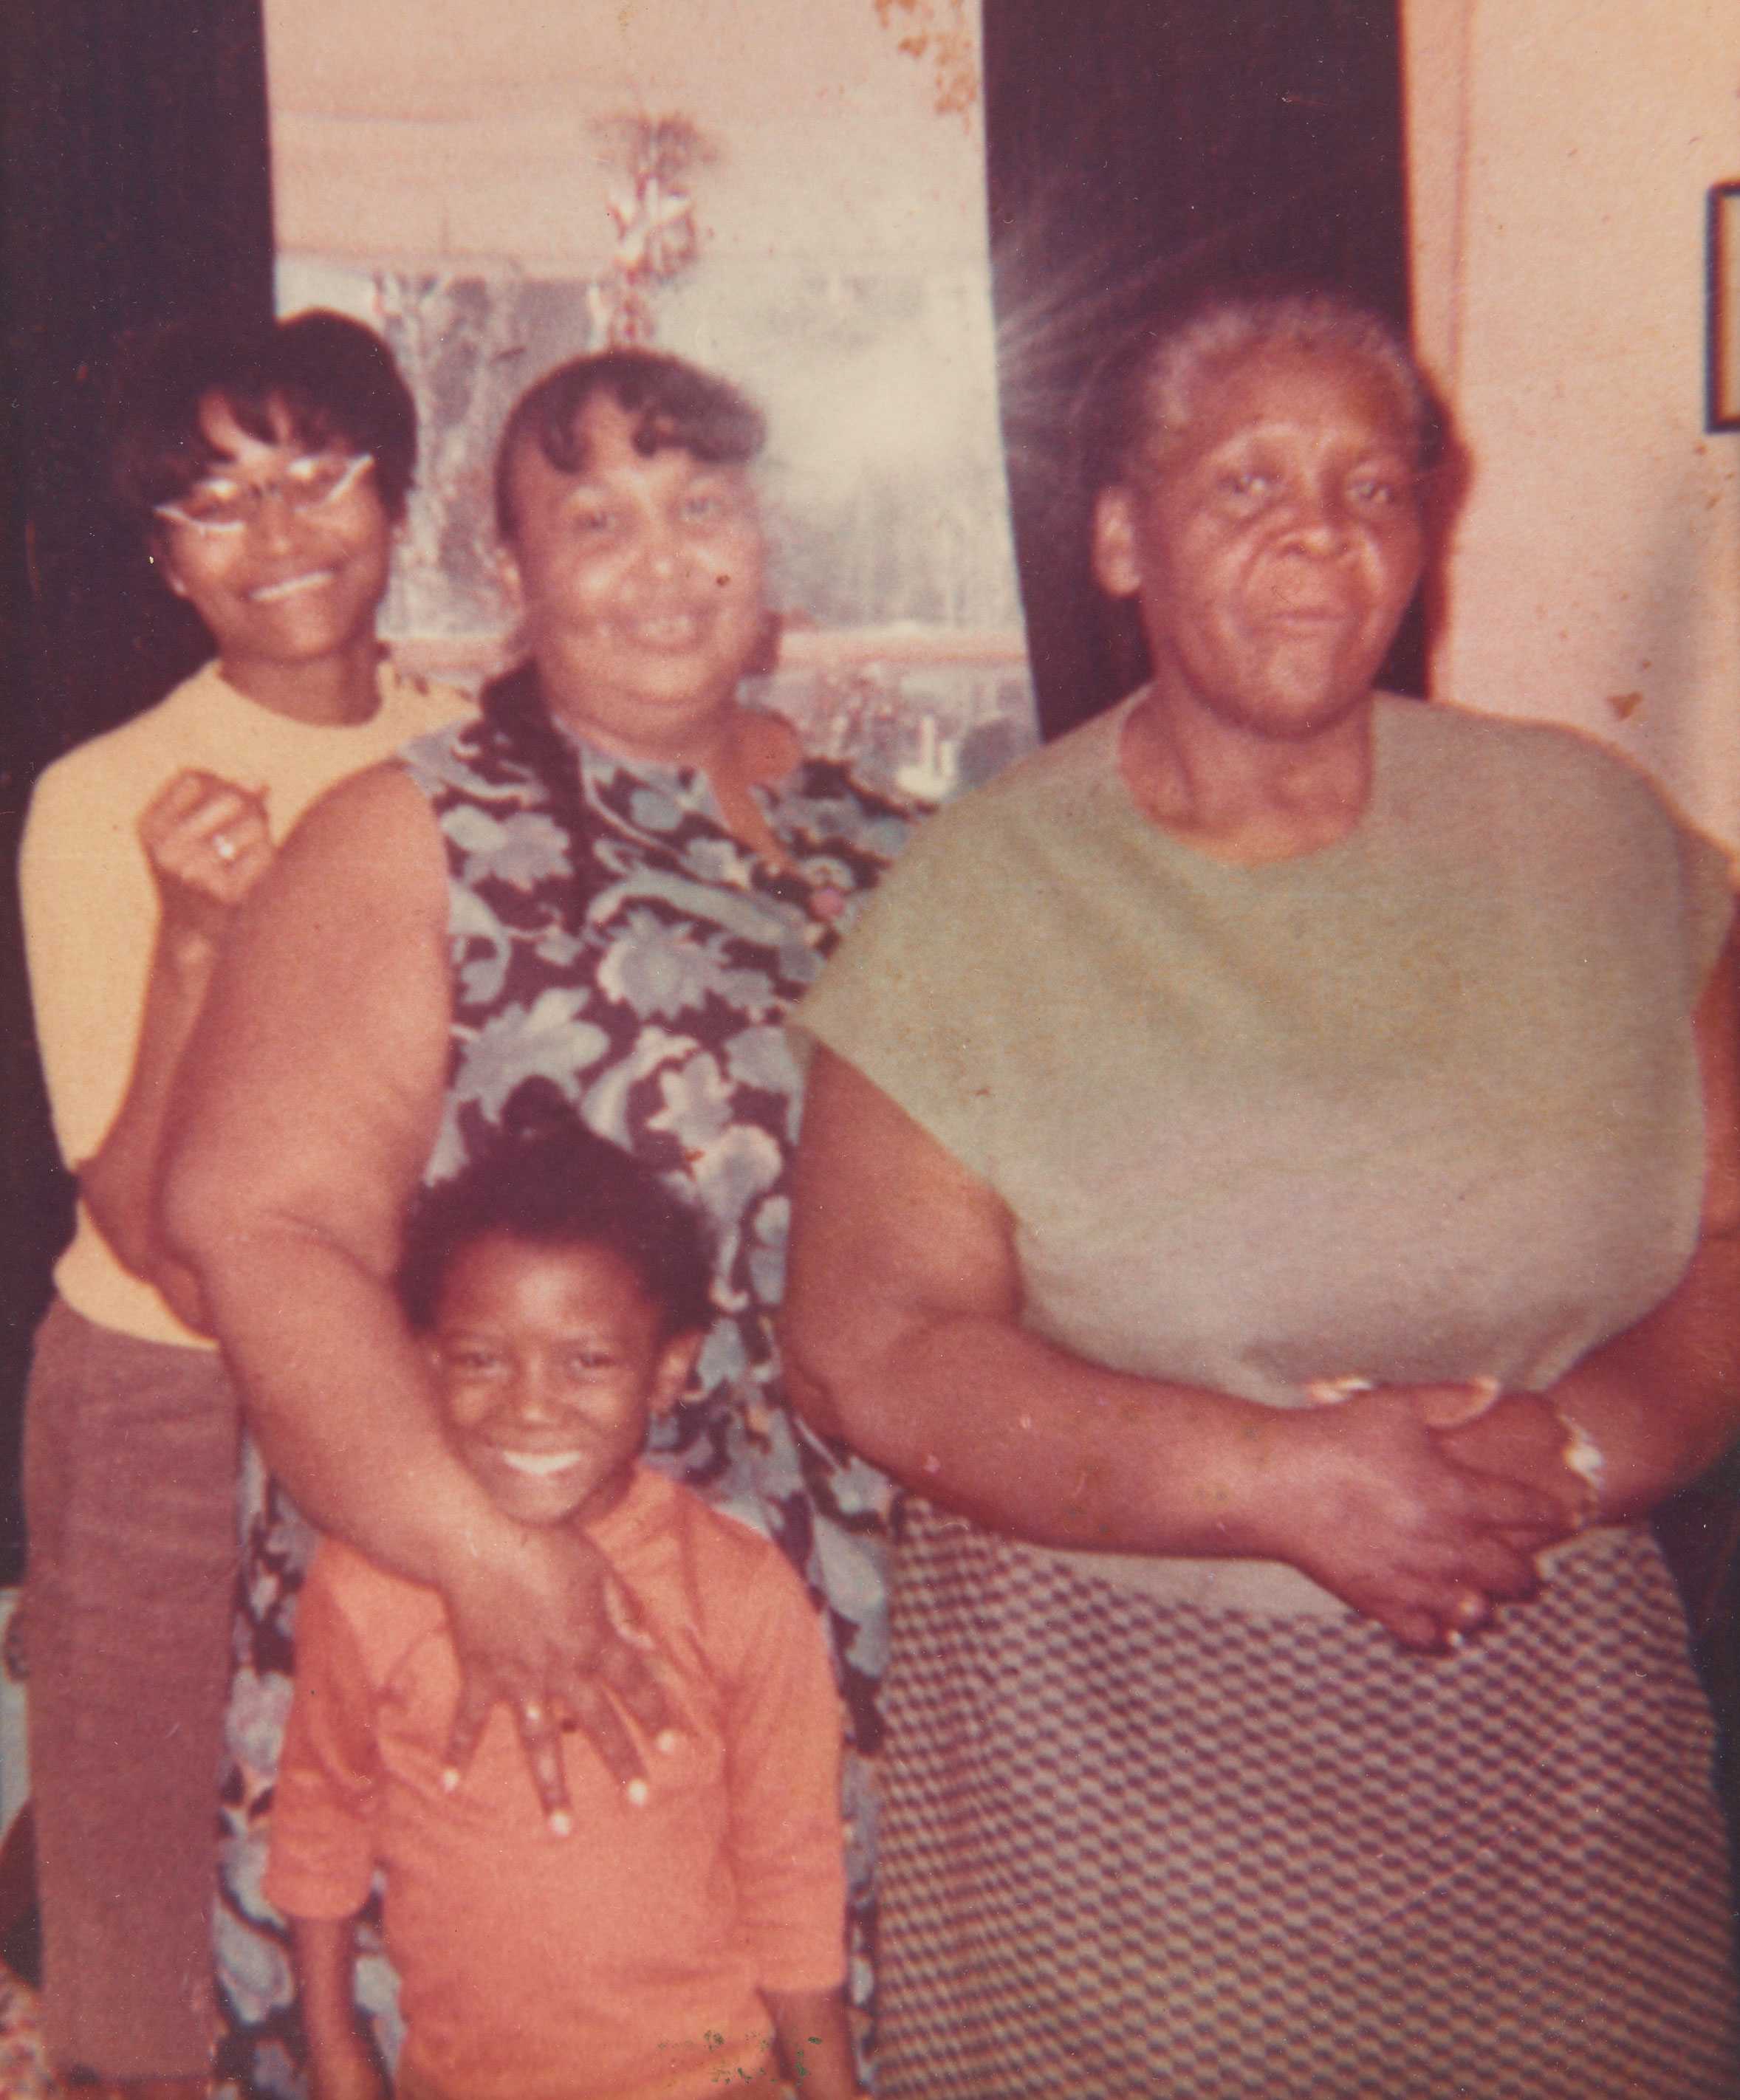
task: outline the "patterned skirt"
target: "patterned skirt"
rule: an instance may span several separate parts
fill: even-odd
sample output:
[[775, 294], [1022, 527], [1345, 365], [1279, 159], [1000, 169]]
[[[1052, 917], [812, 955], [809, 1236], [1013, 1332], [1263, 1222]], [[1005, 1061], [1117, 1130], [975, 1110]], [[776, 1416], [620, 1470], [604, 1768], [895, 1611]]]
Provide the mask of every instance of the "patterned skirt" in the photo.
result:
[[1607, 1531], [1565, 1559], [1543, 1597], [1450, 1660], [1415, 1659], [1352, 1617], [1274, 1617], [1156, 1601], [915, 1503], [899, 1558], [889, 1682], [881, 1868], [882, 2100], [1715, 2100], [1738, 2092], [1727, 1850], [1711, 1780], [1711, 1721], [1689, 1662], [1677, 1594], [1646, 1532]]

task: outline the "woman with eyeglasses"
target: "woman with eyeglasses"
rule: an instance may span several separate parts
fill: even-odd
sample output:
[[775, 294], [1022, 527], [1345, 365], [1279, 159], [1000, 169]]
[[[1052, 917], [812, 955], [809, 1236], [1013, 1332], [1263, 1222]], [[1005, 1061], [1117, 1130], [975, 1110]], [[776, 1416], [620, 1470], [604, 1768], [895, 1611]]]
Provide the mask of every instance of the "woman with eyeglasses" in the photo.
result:
[[385, 344], [360, 323], [312, 311], [263, 329], [179, 324], [135, 349], [121, 379], [116, 484], [169, 589], [192, 604], [213, 638], [214, 660], [147, 712], [56, 762], [36, 788], [23, 846], [21, 884], [36, 1023], [60, 1145], [80, 1185], [77, 1231], [56, 1271], [57, 1296], [38, 1336], [25, 1424], [30, 1744], [43, 1942], [45, 2029], [58, 2071], [136, 2100], [179, 2100], [206, 2089], [214, 2033], [211, 1942], [214, 1829], [236, 1558], [237, 1405], [191, 1274], [167, 1257], [155, 1229], [155, 1175], [170, 1088], [235, 913], [300, 813], [324, 788], [461, 712], [459, 696], [405, 678], [382, 655], [375, 626], [416, 459], [414, 404]]

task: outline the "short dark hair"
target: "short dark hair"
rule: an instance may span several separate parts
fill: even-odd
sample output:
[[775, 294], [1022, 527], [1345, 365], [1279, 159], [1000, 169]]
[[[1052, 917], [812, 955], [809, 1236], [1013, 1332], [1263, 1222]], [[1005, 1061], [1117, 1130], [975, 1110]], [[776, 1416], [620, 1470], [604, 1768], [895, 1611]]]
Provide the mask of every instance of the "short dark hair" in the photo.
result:
[[409, 1213], [397, 1280], [400, 1297], [413, 1330], [426, 1331], [434, 1325], [444, 1278], [463, 1248], [488, 1235], [498, 1234], [542, 1247], [603, 1246], [630, 1268], [660, 1313], [665, 1336], [705, 1328], [712, 1321], [711, 1265], [705, 1236], [696, 1212], [634, 1157], [582, 1126], [549, 1083], [532, 1081], [517, 1089], [502, 1137], [452, 1178], [423, 1192]]
[[664, 449], [682, 450], [709, 465], [745, 465], [758, 454], [765, 441], [766, 426], [761, 411], [735, 386], [673, 355], [643, 349], [623, 348], [576, 357], [546, 373], [516, 401], [504, 426], [495, 455], [493, 488], [496, 523], [501, 540], [511, 545], [517, 527], [511, 483], [513, 462], [523, 443], [533, 442], [550, 466], [567, 474], [582, 472], [587, 462], [581, 421], [589, 403], [601, 395], [612, 400], [633, 421], [633, 443], [647, 457]]
[[373, 455], [375, 483], [388, 516], [396, 522], [404, 514], [417, 462], [417, 416], [412, 395], [386, 342], [369, 327], [336, 312], [314, 308], [284, 321], [253, 325], [207, 318], [183, 320], [128, 341], [118, 360], [113, 388], [113, 480], [119, 501], [149, 532], [157, 505], [179, 499], [219, 462], [201, 426], [201, 410], [213, 397], [223, 402], [242, 430], [263, 440], [272, 440], [274, 409], [285, 416], [298, 442], [317, 448], [336, 445]]
[[1447, 436], [1442, 408], [1402, 331], [1380, 311], [1340, 289], [1310, 280], [1261, 279], [1209, 283], [1170, 300], [1133, 328], [1102, 364], [1090, 384], [1080, 421], [1081, 481], [1089, 496], [1128, 477], [1140, 450], [1181, 438], [1188, 431], [1200, 379], [1265, 349], [1292, 347], [1365, 366], [1390, 392], [1412, 451], [1414, 467], [1424, 473], [1438, 465]]

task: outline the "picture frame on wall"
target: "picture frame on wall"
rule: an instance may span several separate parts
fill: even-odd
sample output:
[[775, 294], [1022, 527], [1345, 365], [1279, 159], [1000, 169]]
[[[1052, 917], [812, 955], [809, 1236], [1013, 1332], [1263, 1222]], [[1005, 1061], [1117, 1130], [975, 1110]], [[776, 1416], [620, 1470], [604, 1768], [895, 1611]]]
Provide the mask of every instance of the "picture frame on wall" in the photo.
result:
[[1740, 430], [1740, 179], [1715, 184], [1708, 192], [1707, 245], [1707, 429], [1712, 432]]

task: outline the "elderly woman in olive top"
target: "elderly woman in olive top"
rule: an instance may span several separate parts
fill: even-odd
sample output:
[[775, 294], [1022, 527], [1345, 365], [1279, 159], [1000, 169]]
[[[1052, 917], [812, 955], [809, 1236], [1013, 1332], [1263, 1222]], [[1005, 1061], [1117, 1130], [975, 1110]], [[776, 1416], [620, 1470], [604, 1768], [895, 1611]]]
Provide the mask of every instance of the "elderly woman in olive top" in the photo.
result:
[[1740, 1149], [1729, 872], [1633, 771], [1579, 735], [1376, 695], [1371, 683], [1421, 571], [1434, 419], [1407, 351], [1384, 324], [1335, 295], [1242, 290], [1157, 316], [1107, 382], [1096, 421], [1096, 572], [1141, 613], [1153, 676], [1130, 699], [934, 820], [800, 1014], [819, 1042], [799, 1155], [785, 1345], [795, 1400], [913, 1489], [894, 1591], [883, 1864], [885, 2097], [1080, 2093], [1302, 2100], [1433, 2093], [1713, 2096], [1736, 2090], [1725, 1846], [1710, 1784], [1711, 1732], [1674, 1590], [1641, 1518], [1719, 1453], [1740, 1418]]
[[[786, 721], [740, 704], [739, 682], [765, 652], [764, 540], [749, 465], [762, 441], [760, 414], [733, 388], [673, 356], [629, 351], [577, 359], [542, 379], [514, 408], [497, 456], [503, 575], [521, 615], [528, 660], [487, 690], [481, 718], [343, 788], [313, 811], [250, 904], [191, 1052], [170, 1222], [199, 1276], [267, 1461], [309, 1517], [386, 1566], [445, 1595], [466, 1683], [449, 1754], [461, 1765], [497, 1701], [509, 1703], [554, 1826], [566, 1820], [563, 1757], [602, 1755], [621, 1779], [660, 1783], [653, 1741], [666, 1718], [656, 1666], [606, 1613], [603, 1564], [581, 1537], [522, 1527], [498, 1509], [446, 1446], [426, 1364], [390, 1288], [404, 1205], [422, 1180], [442, 1180], [488, 1145], [521, 1085], [555, 1088], [589, 1124], [689, 1194], [713, 1229], [715, 1315], [690, 1394], [660, 1427], [653, 1461], [768, 1530], [826, 1599], [847, 1698], [860, 1728], [880, 1652], [878, 1540], [885, 1483], [868, 1467], [802, 1442], [784, 1404], [770, 1322], [783, 1278], [787, 1171], [800, 1077], [781, 1024], [906, 832], [906, 817], [835, 764], [806, 758]], [[277, 1712], [281, 1657], [256, 1655], [263, 1758]], [[298, 1559], [288, 1533], [259, 1573], [262, 1594], [294, 1586]], [[282, 2011], [271, 1985], [256, 2010], [263, 2024]]]
[[190, 602], [211, 633], [216, 659], [149, 711], [59, 761], [37, 785], [23, 846], [21, 881], [35, 1019], [60, 1145], [80, 1184], [77, 1234], [56, 1269], [57, 1299], [38, 1337], [25, 1429], [31, 1740], [49, 2044], [55, 2064], [155, 2093], [202, 2090], [212, 2041], [211, 1930], [214, 1813], [236, 1557], [236, 1403], [192, 1280], [157, 1241], [152, 1199], [169, 1085], [240, 902], [261, 878], [286, 829], [320, 790], [460, 712], [460, 698], [401, 677], [382, 656], [374, 628], [416, 457], [415, 409], [384, 343], [362, 325], [315, 311], [262, 329], [179, 324], [139, 348], [126, 373], [117, 452], [117, 482], [169, 588]]

